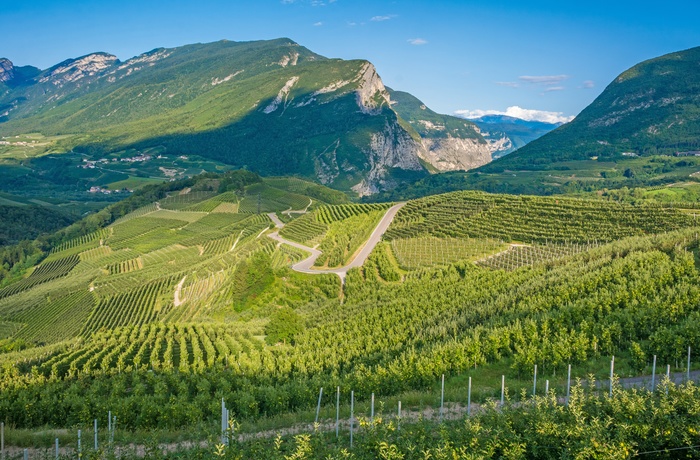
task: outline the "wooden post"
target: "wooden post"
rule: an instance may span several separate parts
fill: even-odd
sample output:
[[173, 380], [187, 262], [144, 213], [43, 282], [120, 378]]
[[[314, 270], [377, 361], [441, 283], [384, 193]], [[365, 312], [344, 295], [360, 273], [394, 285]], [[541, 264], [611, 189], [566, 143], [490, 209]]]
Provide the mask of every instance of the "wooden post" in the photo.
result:
[[321, 387], [320, 389], [316, 412], [315, 423], [318, 423], [318, 420], [320, 411], [321, 399], [322, 401], [323, 388]]
[[656, 365], [657, 357], [655, 354], [653, 357], [652, 373], [651, 390], [652, 394], [655, 390], [655, 383]]
[[471, 395], [472, 383], [472, 379], [473, 378], [469, 377], [468, 384], [468, 398], [467, 415], [470, 416], [471, 410]]
[[338, 385], [337, 389], [336, 408], [336, 437], [338, 440], [339, 436], [339, 408], [340, 392], [340, 388]]
[[566, 398], [566, 403], [568, 406], [569, 402], [570, 394], [571, 372], [571, 364], [569, 364], [568, 367], [567, 383]]

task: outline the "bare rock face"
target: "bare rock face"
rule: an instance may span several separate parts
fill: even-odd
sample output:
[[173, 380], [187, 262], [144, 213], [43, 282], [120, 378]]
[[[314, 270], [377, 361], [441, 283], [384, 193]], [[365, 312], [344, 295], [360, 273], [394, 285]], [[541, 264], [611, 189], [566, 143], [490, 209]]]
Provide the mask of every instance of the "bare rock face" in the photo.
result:
[[0, 82], [6, 82], [12, 80], [15, 76], [13, 63], [9, 60], [5, 58], [0, 58]]
[[394, 185], [387, 177], [390, 168], [418, 171], [423, 169], [419, 159], [422, 146], [396, 122], [386, 124], [383, 131], [372, 134], [369, 148], [365, 153], [369, 161], [370, 169], [365, 179], [351, 188], [361, 197], [377, 193], [382, 190], [392, 189]]
[[375, 67], [371, 63], [367, 62], [361, 68], [355, 80], [358, 84], [356, 92], [357, 103], [360, 109], [364, 113], [374, 115], [380, 113], [383, 106], [390, 106], [390, 96], [377, 72]]
[[51, 69], [50, 72], [39, 80], [41, 83], [50, 82], [59, 87], [71, 82], [75, 82], [84, 78], [98, 74], [118, 62], [117, 57], [106, 53], [93, 53], [80, 58], [65, 61]]
[[440, 171], [470, 170], [488, 163], [492, 161], [491, 152], [489, 145], [474, 139], [468, 139], [449, 136], [444, 138], [424, 138], [422, 141], [424, 148], [420, 155], [422, 159], [426, 161]]

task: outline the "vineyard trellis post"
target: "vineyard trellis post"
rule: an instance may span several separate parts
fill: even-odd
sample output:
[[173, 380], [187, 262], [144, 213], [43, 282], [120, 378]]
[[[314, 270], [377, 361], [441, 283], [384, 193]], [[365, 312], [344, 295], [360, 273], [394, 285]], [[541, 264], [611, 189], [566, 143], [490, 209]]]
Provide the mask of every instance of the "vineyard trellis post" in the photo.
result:
[[443, 420], [444, 408], [444, 390], [445, 386], [444, 379], [444, 374], [442, 374], [441, 383], [441, 401], [439, 417], [440, 422], [444, 421]]
[[687, 381], [690, 381], [690, 377], [691, 357], [691, 346], [688, 346], [687, 365]]
[[78, 458], [80, 459], [82, 458], [82, 454], [81, 437], [81, 430], [78, 430], [78, 444], [77, 442]]
[[55, 459], [58, 460], [59, 458], [59, 439], [57, 438], [55, 438]]
[[549, 380], [547, 379], [545, 383], [545, 396], [547, 396], [549, 392]]
[[323, 392], [323, 387], [320, 388], [320, 389], [317, 406], [316, 411], [315, 422], [313, 423], [317, 424], [318, 422], [320, 410], [320, 408]]
[[23, 454], [23, 456], [24, 460], [28, 460], [29, 459], [28, 450], [29, 449], [25, 448]]
[[614, 364], [614, 355], [613, 355], [611, 360], [610, 371], [610, 377], [609, 392], [609, 396], [612, 397], [613, 395], [613, 384]]
[[0, 424], [0, 456], [1, 460], [5, 460], [4, 441], [4, 422], [3, 422], [1, 423]]
[[227, 425], [226, 427], [227, 421], [227, 411], [224, 398], [222, 396], [221, 405], [221, 442], [222, 444], [226, 444], [226, 431]]
[[568, 367], [567, 380], [566, 399], [566, 404], [568, 407], [570, 397], [570, 393], [571, 375], [571, 364], [569, 364]]
[[400, 430], [401, 414], [401, 402], [399, 399], [398, 403], [398, 407], [397, 426], [397, 430], [401, 431]]
[[374, 421], [374, 410], [375, 396], [374, 391], [371, 395], [371, 420]]
[[670, 382], [670, 364], [667, 364], [666, 383], [666, 388], [665, 390], [667, 396], [668, 394], [668, 390]]
[[470, 416], [471, 414], [471, 395], [472, 383], [472, 379], [470, 375], [468, 382], [468, 398], [467, 411], [467, 415]]
[[655, 390], [655, 385], [656, 365], [657, 357], [655, 354], [653, 357], [652, 371], [651, 390], [652, 394]]
[[337, 389], [336, 408], [336, 426], [335, 424], [336, 432], [336, 439], [340, 438], [339, 437], [339, 412], [340, 392], [340, 388], [338, 385]]
[[98, 438], [97, 423], [97, 419], [94, 419], [94, 450], [97, 451], [98, 449]]
[[533, 392], [533, 397], [536, 396], [536, 392], [537, 376], [537, 366], [535, 363], [534, 367]]
[[350, 419], [350, 449], [354, 448], [353, 447], [353, 442], [354, 420], [354, 391], [351, 391], [351, 398]]
[[503, 406], [504, 404], [504, 400], [505, 382], [505, 375], [502, 375], [501, 388], [501, 394], [500, 405]]

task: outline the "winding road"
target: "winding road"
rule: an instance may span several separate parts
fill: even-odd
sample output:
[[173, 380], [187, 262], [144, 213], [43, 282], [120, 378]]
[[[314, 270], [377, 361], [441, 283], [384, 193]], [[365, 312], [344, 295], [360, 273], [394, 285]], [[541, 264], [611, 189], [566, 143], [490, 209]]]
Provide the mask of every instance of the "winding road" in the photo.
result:
[[[343, 284], [348, 270], [362, 266], [380, 240], [382, 236], [392, 222], [398, 210], [406, 204], [402, 202], [391, 207], [387, 211], [359, 252], [350, 263], [344, 266], [330, 269], [316, 269], [312, 268], [316, 260], [322, 253], [318, 250], [286, 239], [280, 236], [278, 231], [267, 235], [271, 238], [283, 244], [287, 244], [293, 247], [309, 252], [311, 255], [307, 258], [291, 266], [291, 268], [297, 272], [309, 274], [336, 274], [340, 277]], [[269, 213], [268, 216], [274, 223], [276, 228], [280, 229], [284, 227], [284, 223], [277, 217], [275, 213]]]

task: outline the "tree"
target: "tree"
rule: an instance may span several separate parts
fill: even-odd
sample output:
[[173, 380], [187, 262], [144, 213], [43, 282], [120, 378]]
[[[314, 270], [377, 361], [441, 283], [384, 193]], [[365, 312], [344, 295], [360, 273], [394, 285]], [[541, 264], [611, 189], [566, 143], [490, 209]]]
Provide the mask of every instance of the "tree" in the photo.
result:
[[266, 342], [272, 345], [280, 342], [287, 343], [293, 343], [296, 336], [305, 329], [302, 318], [290, 307], [282, 307], [272, 314], [269, 322], [265, 329], [266, 335]]

